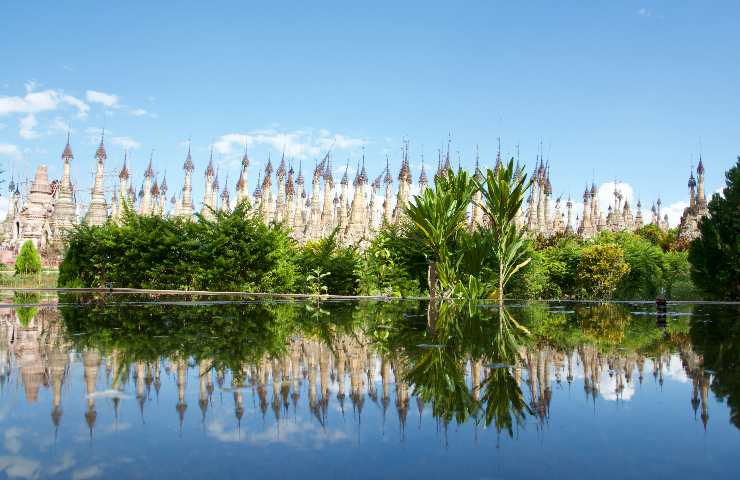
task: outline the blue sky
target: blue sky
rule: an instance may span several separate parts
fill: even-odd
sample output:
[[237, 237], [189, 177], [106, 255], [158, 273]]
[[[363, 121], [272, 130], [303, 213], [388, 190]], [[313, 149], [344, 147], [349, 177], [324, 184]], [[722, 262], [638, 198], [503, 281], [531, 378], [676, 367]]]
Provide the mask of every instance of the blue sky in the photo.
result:
[[195, 199], [199, 199], [210, 145], [214, 144], [222, 182], [236, 180], [244, 135], [250, 137], [250, 189], [269, 154], [279, 157], [284, 144], [293, 161], [311, 165], [335, 141], [335, 169], [358, 160], [364, 144], [371, 177], [380, 173], [387, 152], [397, 170], [402, 137], [409, 138], [415, 178], [423, 155], [431, 165], [451, 134], [453, 155], [472, 168], [477, 143], [483, 164], [492, 164], [499, 136], [504, 154], [513, 155], [518, 142], [522, 161], [532, 166], [540, 140], [551, 163], [554, 194], [580, 198], [586, 180], [600, 184], [618, 179], [647, 205], [660, 194], [674, 219], [688, 198], [686, 184], [690, 163], [701, 151], [707, 171], [707, 190], [721, 188], [724, 173], [740, 152], [740, 39], [738, 2], [613, 1], [591, 2], [402, 2], [259, 2], [246, 7], [238, 2], [4, 2], [0, 8], [0, 165], [17, 177], [31, 176], [36, 164], [48, 163], [51, 177], [59, 177], [67, 126], [71, 124], [75, 180], [83, 203], [91, 184], [94, 148], [105, 125], [110, 174], [120, 168], [124, 148], [129, 148], [136, 188], [153, 148], [155, 171], [167, 174], [171, 194], [180, 188], [187, 138], [192, 138], [195, 164]]

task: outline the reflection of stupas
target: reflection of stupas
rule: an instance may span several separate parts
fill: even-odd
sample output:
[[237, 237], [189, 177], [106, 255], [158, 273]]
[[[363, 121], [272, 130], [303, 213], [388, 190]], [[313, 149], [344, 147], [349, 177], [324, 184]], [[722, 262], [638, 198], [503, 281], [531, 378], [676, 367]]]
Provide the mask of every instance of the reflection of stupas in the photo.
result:
[[[182, 355], [171, 359], [172, 375], [160, 376], [160, 362], [134, 360], [128, 365], [126, 356], [115, 350], [103, 354], [93, 348], [80, 352], [81, 376], [71, 380], [69, 344], [65, 342], [58, 312], [51, 307], [39, 307], [29, 322], [23, 325], [13, 309], [0, 309], [0, 399], [11, 381], [21, 385], [25, 399], [30, 405], [50, 401], [51, 424], [56, 431], [62, 422], [65, 402], [84, 401], [84, 424], [92, 437], [98, 418], [97, 394], [104, 390], [130, 391], [144, 420], [145, 405], [157, 399], [150, 397], [151, 385], [159, 385], [177, 392], [173, 419], [182, 431], [187, 427], [186, 414], [189, 402], [197, 402], [205, 425], [215, 388], [229, 391], [228, 410], [238, 432], [251, 405], [260, 411], [265, 422], [274, 422], [279, 427], [296, 415], [305, 414], [323, 428], [328, 428], [330, 415], [344, 415], [346, 421], [362, 423], [365, 408], [378, 408], [384, 422], [397, 423], [403, 439], [409, 414], [421, 418], [426, 405], [414, 396], [414, 386], [403, 379], [413, 365], [402, 349], [385, 355], [375, 351], [370, 340], [361, 334], [337, 334], [331, 344], [314, 338], [292, 337], [282, 356], [265, 356], [253, 362], [244, 362], [231, 371], [215, 365], [212, 358], [195, 359], [191, 370], [188, 356]], [[662, 351], [648, 357], [633, 351], [605, 351], [585, 343], [570, 351], [562, 351], [548, 345], [520, 346], [518, 359], [510, 368], [513, 376], [522, 387], [533, 416], [540, 422], [548, 421], [553, 396], [562, 395], [560, 385], [568, 386], [577, 380], [582, 382], [586, 398], [596, 405], [597, 399], [627, 401], [635, 392], [635, 384], [653, 380], [660, 387], [670, 375], [685, 374], [692, 386], [689, 402], [698, 420], [707, 428], [709, 421], [710, 388], [714, 377], [704, 369], [704, 359], [686, 342], [678, 344], [678, 354]], [[464, 364], [471, 398], [477, 401], [485, 398], [487, 378], [499, 367], [477, 358], [468, 358]], [[63, 398], [64, 385], [73, 380], [84, 385], [84, 400]], [[187, 387], [189, 380], [198, 383], [191, 399]], [[117, 417], [119, 406], [114, 396], [113, 409]], [[396, 410], [396, 415], [385, 415], [389, 408]], [[103, 366], [109, 373], [101, 376]]]

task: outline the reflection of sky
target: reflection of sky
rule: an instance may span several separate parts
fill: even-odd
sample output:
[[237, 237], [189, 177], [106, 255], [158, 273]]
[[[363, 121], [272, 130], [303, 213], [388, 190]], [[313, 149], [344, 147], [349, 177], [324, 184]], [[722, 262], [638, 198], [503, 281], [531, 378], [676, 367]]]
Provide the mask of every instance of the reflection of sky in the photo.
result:
[[[278, 420], [272, 410], [272, 384], [266, 386], [267, 410], [261, 413], [256, 388], [241, 388], [244, 411], [240, 424], [235, 415], [234, 392], [215, 388], [203, 422], [198, 402], [198, 368], [189, 368], [183, 429], [179, 429], [175, 364], [168, 376], [162, 368], [162, 387], [158, 397], [152, 388], [142, 416], [135, 396], [135, 382], [132, 377], [123, 387], [117, 421], [104, 364], [100, 366], [95, 401], [97, 416], [92, 440], [84, 419], [87, 403], [80, 357], [75, 357], [63, 389], [63, 414], [56, 438], [50, 416], [51, 391], [42, 386], [37, 403], [27, 404], [16, 374], [0, 393], [0, 478], [40, 478], [52, 476], [77, 479], [108, 478], [294, 477], [313, 478], [461, 478], [541, 478], [548, 475], [557, 478], [730, 478], [738, 470], [734, 460], [740, 440], [740, 432], [729, 424], [728, 407], [711, 396], [709, 408], [710, 420], [706, 433], [690, 408], [691, 388], [676, 354], [665, 367], [662, 388], [652, 376], [653, 363], [646, 361], [644, 382], [639, 383], [636, 372], [616, 400], [616, 381], [605, 370], [598, 381], [599, 393], [595, 399], [585, 395], [581, 367], [573, 363], [574, 381], [569, 386], [563, 373], [560, 385], [552, 374], [552, 397], [548, 418], [541, 421], [529, 416], [512, 439], [471, 423], [443, 426], [431, 416], [431, 406], [426, 404], [420, 417], [415, 398], [411, 398], [405, 429], [400, 427], [393, 386], [385, 419], [381, 402], [375, 403], [366, 395], [361, 413], [352, 408], [349, 373], [345, 381], [344, 416], [339, 409], [336, 383], [332, 384], [326, 423], [322, 426], [308, 409], [308, 382], [302, 379], [297, 409], [291, 402], [287, 412], [280, 407]], [[376, 375], [378, 395], [382, 396], [379, 362]], [[231, 385], [228, 373], [224, 385]]]

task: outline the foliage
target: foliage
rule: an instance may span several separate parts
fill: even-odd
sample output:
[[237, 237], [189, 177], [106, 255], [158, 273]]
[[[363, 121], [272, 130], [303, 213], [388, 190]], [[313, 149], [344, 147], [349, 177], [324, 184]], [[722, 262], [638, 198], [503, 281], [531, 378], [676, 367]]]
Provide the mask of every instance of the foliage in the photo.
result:
[[498, 260], [498, 284], [497, 295], [499, 303], [503, 303], [505, 287], [514, 274], [529, 263], [530, 259], [526, 257], [526, 242], [523, 230], [516, 226], [515, 219], [522, 206], [525, 194], [532, 183], [526, 181], [526, 175], [514, 170], [513, 157], [506, 167], [501, 167], [494, 170], [488, 168], [484, 182], [476, 182], [477, 187], [481, 191], [483, 199], [481, 206], [487, 218], [492, 239], [491, 244]]
[[428, 287], [430, 296], [435, 298], [437, 288], [442, 289], [442, 296], [447, 296], [457, 281], [453, 267], [447, 260], [450, 245], [466, 226], [467, 210], [476, 187], [472, 179], [465, 170], [459, 169], [457, 173], [450, 170], [436, 179], [435, 190], [427, 189], [415, 197], [405, 208], [405, 216], [409, 219], [414, 238], [429, 251]]
[[15, 271], [15, 275], [20, 275], [37, 274], [41, 272], [42, 265], [41, 262], [41, 258], [35, 246], [32, 241], [26, 240], [23, 244], [17, 257], [16, 256]]
[[34, 317], [38, 311], [38, 307], [36, 306], [40, 301], [40, 296], [38, 293], [30, 292], [14, 292], [13, 303], [16, 305], [15, 310], [20, 323], [24, 327], [28, 327]]
[[427, 270], [427, 259], [431, 252], [420, 242], [411, 239], [411, 230], [406, 223], [400, 225], [384, 223], [371, 241], [364, 254], [362, 268], [365, 274], [361, 291], [369, 295], [376, 294], [390, 296], [416, 296], [421, 294], [422, 290], [421, 286], [426, 284]]
[[152, 216], [140, 216], [128, 210], [120, 224], [110, 221], [102, 226], [79, 225], [71, 232], [65, 258], [60, 266], [59, 287], [103, 287], [110, 283], [116, 287], [193, 290], [212, 290], [282, 292], [295, 292], [301, 283], [297, 259], [298, 249], [282, 225], [266, 225], [243, 203], [229, 213], [215, 211], [213, 220], [200, 217], [198, 222]]
[[722, 196], [715, 193], [708, 205], [709, 216], [701, 220], [699, 227], [702, 236], [692, 242], [688, 257], [691, 264], [691, 275], [695, 284], [709, 296], [715, 298], [740, 300], [740, 155], [735, 165], [725, 174], [726, 184]]
[[593, 244], [582, 249], [577, 276], [578, 283], [583, 296], [587, 298], [611, 298], [623, 276], [629, 272], [630, 268], [625, 260], [623, 248], [615, 244]]
[[[338, 229], [335, 229], [329, 236], [316, 241], [308, 242], [302, 250], [298, 260], [303, 277], [310, 276], [316, 277], [316, 271], [322, 272], [321, 283], [326, 289], [326, 293], [341, 295], [353, 295], [357, 293], [360, 280], [359, 273], [361, 260], [357, 248], [352, 246], [346, 247], [339, 244], [337, 237]], [[310, 281], [306, 285], [308, 289], [307, 293], [316, 294], [311, 290]]]

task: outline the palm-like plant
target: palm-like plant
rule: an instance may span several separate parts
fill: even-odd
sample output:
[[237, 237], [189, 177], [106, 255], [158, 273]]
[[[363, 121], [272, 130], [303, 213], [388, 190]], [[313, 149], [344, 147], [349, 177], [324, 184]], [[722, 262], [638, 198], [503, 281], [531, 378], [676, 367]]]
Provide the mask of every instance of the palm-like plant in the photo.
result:
[[516, 225], [515, 219], [524, 199], [525, 194], [531, 185], [524, 173], [515, 171], [513, 157], [505, 167], [501, 166], [495, 170], [488, 169], [483, 182], [474, 178], [477, 188], [481, 190], [483, 203], [480, 205], [489, 221], [494, 250], [498, 259], [499, 266], [497, 295], [499, 303], [503, 303], [505, 286], [514, 274], [529, 263], [532, 258], [523, 258], [526, 251], [526, 241], [523, 230]]
[[431, 251], [428, 269], [428, 278], [429, 294], [432, 299], [436, 297], [437, 283], [445, 290], [455, 283], [454, 274], [446, 263], [449, 244], [465, 227], [467, 210], [476, 188], [473, 178], [460, 168], [456, 174], [451, 170], [436, 180], [435, 190], [427, 189], [413, 199], [405, 208], [405, 212], [411, 223], [411, 228], [416, 237]]

